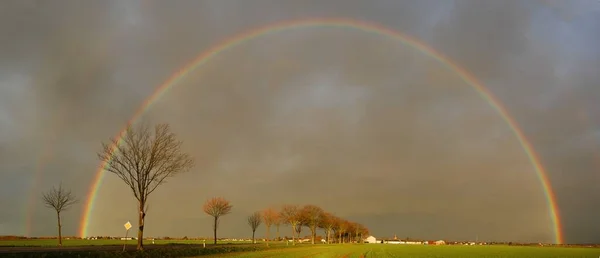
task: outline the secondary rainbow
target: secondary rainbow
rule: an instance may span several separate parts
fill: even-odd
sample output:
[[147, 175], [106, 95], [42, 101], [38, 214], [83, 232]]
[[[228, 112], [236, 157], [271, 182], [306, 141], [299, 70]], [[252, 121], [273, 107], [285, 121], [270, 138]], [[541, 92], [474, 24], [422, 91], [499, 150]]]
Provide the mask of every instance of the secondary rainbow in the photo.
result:
[[[547, 201], [556, 243], [563, 244], [563, 237], [555, 197], [544, 169], [539, 158], [513, 118], [509, 115], [507, 111], [480, 82], [463, 68], [453, 62], [442, 54], [423, 43], [407, 35], [375, 23], [342, 18], [307, 18], [309, 19], [294, 20], [279, 22], [254, 29], [238, 34], [203, 52], [190, 62], [177, 71], [162, 84], [158, 86], [151, 96], [144, 101], [129, 121], [127, 125], [134, 123], [151, 105], [171, 88], [184, 79], [191, 72], [210, 61], [214, 57], [225, 51], [255, 38], [276, 33], [295, 29], [318, 28], [329, 28], [334, 27], [358, 30], [396, 40], [406, 45], [410, 46], [435, 59], [448, 69], [455, 72], [481, 96], [502, 117], [513, 132], [530, 160], [541, 183]], [[93, 180], [87, 197], [81, 219], [79, 232], [81, 237], [86, 237], [94, 202], [103, 178], [105, 163], [103, 163], [97, 171]], [[116, 137], [120, 140], [126, 130], [122, 130]]]

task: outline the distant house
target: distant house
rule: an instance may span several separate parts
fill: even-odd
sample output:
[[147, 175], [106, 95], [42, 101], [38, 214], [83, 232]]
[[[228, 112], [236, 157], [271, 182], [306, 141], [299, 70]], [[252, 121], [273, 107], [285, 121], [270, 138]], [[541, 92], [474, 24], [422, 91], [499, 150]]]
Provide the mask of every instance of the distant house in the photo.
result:
[[371, 236], [367, 237], [365, 240], [364, 238], [364, 242], [369, 243], [377, 243], [377, 241], [375, 237], [374, 236]]
[[437, 240], [439, 241], [435, 241], [435, 245], [445, 245], [446, 244], [444, 240]]

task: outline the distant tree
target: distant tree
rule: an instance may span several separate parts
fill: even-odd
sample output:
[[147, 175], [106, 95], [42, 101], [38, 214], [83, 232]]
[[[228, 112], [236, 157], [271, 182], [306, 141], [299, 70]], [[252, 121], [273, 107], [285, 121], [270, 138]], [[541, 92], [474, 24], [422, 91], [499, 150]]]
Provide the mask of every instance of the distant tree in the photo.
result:
[[256, 230], [260, 225], [262, 221], [261, 218], [261, 213], [259, 212], [254, 212], [252, 215], [248, 216], [247, 221], [252, 230], [252, 242], [255, 243], [256, 243], [255, 238], [255, 232]]
[[350, 242], [355, 241], [358, 243], [358, 235], [360, 232], [360, 225], [356, 222], [352, 222], [351, 221], [349, 230], [352, 235], [350, 237]]
[[302, 239], [301, 234], [303, 226], [303, 223], [301, 222], [297, 224], [294, 230], [295, 230], [295, 233], [297, 236], [298, 241], [301, 241]]
[[314, 244], [315, 242], [316, 233], [317, 229], [323, 218], [324, 213], [323, 209], [317, 206], [313, 205], [306, 205], [302, 208], [301, 212], [302, 216], [304, 219], [305, 225], [308, 227], [311, 232], [311, 243]]
[[362, 240], [366, 239], [364, 238], [369, 235], [369, 229], [363, 225], [361, 225], [360, 234], [360, 239]]
[[229, 201], [223, 198], [219, 197], [215, 197], [206, 201], [203, 207], [204, 212], [214, 218], [213, 230], [214, 236], [214, 244], [217, 244], [217, 230], [219, 222], [219, 218], [230, 213], [233, 205], [230, 205]]
[[62, 235], [61, 212], [68, 210], [70, 206], [78, 202], [74, 194], [72, 194], [71, 190], [64, 189], [60, 183], [58, 188], [53, 187], [52, 189], [42, 195], [43, 202], [47, 207], [55, 210], [57, 215], [58, 236], [59, 246], [62, 246]]
[[137, 250], [143, 250], [143, 239], [144, 221], [148, 207], [148, 197], [161, 185], [166, 183], [166, 179], [187, 171], [193, 167], [193, 159], [181, 150], [182, 142], [177, 140], [175, 135], [168, 124], [157, 124], [152, 131], [145, 123], [137, 127], [128, 126], [122, 138], [112, 138], [109, 143], [102, 143], [103, 149], [98, 155], [99, 159], [105, 164], [104, 169], [118, 176], [131, 190], [138, 203], [138, 237]]
[[282, 220], [279, 212], [275, 212], [275, 218], [273, 223], [275, 226], [276, 227], [277, 241], [279, 241], [281, 240], [280, 235], [280, 226], [282, 222]]
[[273, 225], [278, 218], [277, 217], [277, 213], [274, 209], [270, 208], [266, 208], [262, 213], [262, 217], [265, 224], [266, 230], [266, 243], [268, 247], [269, 245], [270, 233], [270, 229], [271, 225]]
[[343, 245], [344, 241], [343, 237], [347, 232], [348, 226], [348, 222], [346, 221], [347, 220], [339, 219], [337, 223], [338, 223], [338, 227], [339, 239], [340, 243], [342, 243]]
[[342, 243], [340, 242], [340, 238], [339, 236], [341, 233], [340, 229], [340, 225], [341, 219], [335, 216], [333, 216], [332, 215], [331, 220], [332, 218], [333, 228], [332, 227], [334, 238], [338, 239], [337, 240], [337, 243]]
[[321, 221], [320, 222], [319, 227], [323, 229], [325, 232], [326, 237], [326, 241], [329, 245], [331, 242], [331, 234], [335, 226], [335, 219], [336, 219], [334, 215], [329, 213], [324, 213]]
[[284, 205], [280, 213], [280, 214], [282, 221], [291, 226], [292, 232], [292, 242], [294, 246], [295, 244], [295, 236], [297, 225], [301, 223], [298, 206], [292, 205]]

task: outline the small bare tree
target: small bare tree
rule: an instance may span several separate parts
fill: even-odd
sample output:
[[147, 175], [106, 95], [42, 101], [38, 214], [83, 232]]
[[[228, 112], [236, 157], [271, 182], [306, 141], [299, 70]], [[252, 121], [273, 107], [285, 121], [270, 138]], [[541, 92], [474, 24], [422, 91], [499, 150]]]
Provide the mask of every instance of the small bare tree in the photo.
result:
[[293, 205], [285, 205], [282, 209], [280, 213], [280, 214], [282, 221], [291, 226], [292, 232], [292, 242], [294, 246], [295, 244], [295, 236], [297, 231], [297, 227], [301, 222], [299, 211], [297, 206]]
[[230, 205], [229, 201], [223, 198], [219, 197], [215, 197], [206, 201], [203, 207], [204, 212], [214, 218], [213, 230], [214, 236], [214, 244], [217, 244], [217, 230], [220, 217], [226, 215], [230, 213], [233, 205]]
[[270, 234], [270, 227], [275, 223], [278, 218], [277, 217], [277, 213], [274, 209], [270, 208], [266, 209], [265, 209], [262, 214], [263, 220], [265, 224], [266, 230], [266, 245], [269, 246]]
[[252, 230], [252, 243], [256, 243], [255, 238], [255, 232], [256, 230], [260, 225], [262, 223], [261, 216], [260, 212], [256, 212], [249, 216], [248, 215], [247, 221]]
[[66, 211], [72, 205], [78, 202], [74, 194], [72, 194], [71, 190], [64, 189], [60, 183], [58, 188], [53, 187], [52, 189], [42, 195], [42, 199], [44, 203], [47, 207], [55, 210], [57, 215], [58, 236], [59, 246], [62, 246], [62, 235], [61, 212]]
[[105, 170], [118, 176], [132, 191], [138, 203], [138, 237], [137, 250], [143, 250], [143, 239], [144, 221], [148, 206], [148, 197], [162, 184], [166, 183], [166, 179], [189, 170], [193, 167], [193, 159], [181, 150], [182, 142], [176, 139], [176, 135], [172, 133], [168, 124], [159, 124], [155, 126], [153, 132], [147, 125], [143, 124], [135, 128], [129, 125], [122, 138], [112, 138], [109, 143], [102, 143], [103, 149], [98, 155], [99, 159], [105, 164]]

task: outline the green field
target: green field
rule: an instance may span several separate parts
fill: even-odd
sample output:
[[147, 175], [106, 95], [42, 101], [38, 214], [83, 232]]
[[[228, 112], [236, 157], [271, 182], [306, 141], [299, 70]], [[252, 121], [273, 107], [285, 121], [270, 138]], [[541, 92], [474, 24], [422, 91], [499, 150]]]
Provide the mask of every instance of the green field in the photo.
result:
[[[269, 257], [277, 257], [292, 258], [299, 257], [394, 257], [421, 258], [498, 258], [502, 257], [513, 258], [579, 258], [600, 257], [600, 248], [551, 247], [489, 246], [462, 246], [458, 245], [438, 246], [410, 245], [375, 244], [338, 244], [332, 245], [318, 244], [314, 245], [306, 244], [300, 244], [296, 246], [287, 245], [281, 243], [272, 243], [272, 247], [263, 251], [233, 253], [222, 255], [198, 256], [202, 257], [244, 257], [248, 258]], [[128, 241], [116, 240], [64, 240], [64, 246], [107, 245], [121, 245], [125, 242], [132, 245], [136, 244], [135, 240]], [[0, 241], [0, 246], [56, 246], [57, 240], [15, 240], [13, 241]], [[155, 240], [155, 245], [176, 244], [203, 244], [198, 240]], [[248, 243], [244, 245], [222, 242], [218, 246], [234, 248], [251, 245]], [[151, 245], [152, 241], [145, 241], [146, 245]], [[259, 243], [255, 246], [264, 246], [264, 243]], [[190, 248], [203, 248], [190, 246]], [[212, 246], [207, 243], [207, 247]]]
[[576, 258], [593, 258], [600, 257], [600, 249], [590, 248], [571, 248], [549, 247], [524, 247], [502, 246], [426, 246], [419, 245], [415, 246], [379, 244], [368, 244], [356, 245], [346, 244], [344, 245], [330, 245], [304, 246], [293, 248], [278, 248], [271, 250], [256, 252], [230, 254], [226, 255], [204, 256], [201, 257], [234, 257], [247, 258], [270, 257], [301, 258], [299, 257], [357, 257], [372, 257], [376, 258], [383, 257], [430, 258], [498, 258], [502, 257], [511, 258], [567, 258], [571, 257]]

